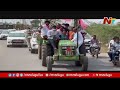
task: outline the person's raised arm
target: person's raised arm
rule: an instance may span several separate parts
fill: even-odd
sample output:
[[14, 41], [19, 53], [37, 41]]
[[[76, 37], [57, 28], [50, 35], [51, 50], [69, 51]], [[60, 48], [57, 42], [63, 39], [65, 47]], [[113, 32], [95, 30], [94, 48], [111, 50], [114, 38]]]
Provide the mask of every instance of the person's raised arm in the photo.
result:
[[73, 39], [70, 41], [76, 41], [77, 39], [77, 34], [75, 32]]

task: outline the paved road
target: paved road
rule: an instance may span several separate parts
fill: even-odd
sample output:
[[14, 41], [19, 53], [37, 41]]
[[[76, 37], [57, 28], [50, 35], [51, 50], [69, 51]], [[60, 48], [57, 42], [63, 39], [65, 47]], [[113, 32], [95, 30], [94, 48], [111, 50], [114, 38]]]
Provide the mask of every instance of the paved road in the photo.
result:
[[[19, 47], [13, 47], [7, 48], [6, 46], [6, 42], [5, 40], [1, 40], [0, 43], [0, 71], [16, 71], [14, 70], [19, 71], [45, 71], [47, 70], [46, 67], [42, 67], [41, 64], [41, 60], [39, 60], [37, 54], [31, 54], [28, 49], [29, 48]], [[89, 62], [88, 71], [120, 71], [120, 67], [114, 67], [111, 62], [108, 61], [109, 59], [107, 55], [107, 54], [102, 53], [101, 55], [100, 53], [100, 57], [97, 60], [93, 58], [89, 55], [87, 55], [89, 58]], [[82, 69], [79, 67], [75, 67], [74, 62], [70, 61], [72, 62], [56, 62], [53, 67], [53, 70], [56, 71], [79, 71]]]

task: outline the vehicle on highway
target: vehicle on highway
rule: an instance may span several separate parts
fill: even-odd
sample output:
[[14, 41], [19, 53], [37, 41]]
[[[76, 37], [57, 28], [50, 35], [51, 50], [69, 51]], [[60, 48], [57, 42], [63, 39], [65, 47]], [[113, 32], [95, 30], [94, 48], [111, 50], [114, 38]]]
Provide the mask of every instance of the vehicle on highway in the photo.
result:
[[120, 64], [119, 59], [120, 61], [120, 45], [119, 48], [117, 48], [112, 45], [111, 46], [110, 48], [112, 53], [114, 53], [114, 56], [112, 62], [114, 66], [119, 66]]
[[95, 43], [93, 44], [91, 44], [90, 48], [91, 48], [90, 52], [92, 56], [98, 58], [99, 52], [99, 46]]
[[7, 38], [7, 47], [14, 46], [23, 46], [27, 47], [27, 41], [26, 43], [25, 33], [20, 31], [12, 31], [14, 32], [10, 32]]
[[1, 34], [3, 30], [1, 28], [0, 30], [0, 34]]
[[35, 33], [34, 32], [30, 41], [31, 46], [30, 44], [31, 47], [30, 48], [31, 53], [38, 53], [38, 47], [37, 38], [37, 34]]
[[51, 45], [46, 38], [47, 37], [45, 37], [37, 39], [38, 44], [42, 44], [41, 47], [38, 48], [41, 48], [41, 53], [39, 53], [41, 57], [42, 62], [42, 66], [46, 66], [47, 67], [47, 71], [52, 71], [52, 64], [54, 64], [54, 61], [74, 61], [76, 66], [78, 66], [82, 67], [82, 71], [87, 71], [88, 67], [88, 57], [86, 56], [84, 56], [84, 54], [77, 55], [77, 50], [76, 52], [77, 47], [75, 43], [70, 40], [60, 40], [58, 46], [58, 48], [54, 54], [54, 51]]
[[27, 29], [23, 29], [25, 30], [19, 30], [22, 32], [27, 33]]
[[91, 35], [87, 33], [85, 36], [85, 40], [84, 41], [86, 47], [86, 51], [87, 53], [89, 49], [90, 50], [91, 41], [92, 37]]
[[16, 29], [8, 29], [9, 32], [16, 31]]
[[0, 35], [0, 40], [6, 40], [8, 36], [9, 32], [8, 30], [2, 30], [1, 34]]

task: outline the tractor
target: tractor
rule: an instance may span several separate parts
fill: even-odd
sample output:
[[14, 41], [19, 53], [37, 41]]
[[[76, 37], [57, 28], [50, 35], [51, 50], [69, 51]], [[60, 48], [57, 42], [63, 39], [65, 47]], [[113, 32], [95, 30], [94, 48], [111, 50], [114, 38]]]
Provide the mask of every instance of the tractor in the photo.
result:
[[[44, 39], [40, 37], [37, 39], [39, 45], [38, 52], [39, 59], [42, 60], [42, 66], [43, 66], [47, 67], [47, 71], [52, 71], [52, 65], [53, 65], [55, 61], [74, 61], [76, 66], [78, 66], [82, 67], [82, 71], [87, 71], [88, 67], [88, 57], [85, 55], [81, 53], [80, 55], [77, 55], [77, 50], [76, 50], [78, 46], [79, 45], [77, 45], [73, 42], [70, 40], [59, 40], [59, 42], [57, 46], [58, 48], [56, 52], [52, 51], [54, 50], [52, 46], [46, 38]], [[77, 36], [78, 38], [78, 33]]]
[[82, 67], [82, 71], [87, 71], [88, 67], [88, 59], [85, 55], [84, 57], [84, 54], [77, 55], [76, 48], [77, 50], [77, 47], [75, 43], [70, 40], [60, 40], [58, 46], [57, 52], [54, 54], [53, 49], [50, 43], [46, 40], [40, 39], [42, 40], [38, 40], [39, 44], [39, 46], [40, 46], [38, 50], [39, 52], [39, 59], [43, 60], [42, 61], [42, 66], [46, 66], [47, 67], [47, 71], [52, 71], [52, 64], [54, 64], [54, 61], [75, 61], [75, 65], [77, 66], [81, 66]]

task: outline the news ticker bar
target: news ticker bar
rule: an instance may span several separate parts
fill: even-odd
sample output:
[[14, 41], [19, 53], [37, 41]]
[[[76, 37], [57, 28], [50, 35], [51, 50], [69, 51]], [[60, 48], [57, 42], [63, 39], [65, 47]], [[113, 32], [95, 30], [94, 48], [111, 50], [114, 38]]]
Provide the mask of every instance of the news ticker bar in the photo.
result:
[[1, 71], [0, 76], [0, 78], [120, 78], [120, 73], [118, 72], [109, 72], [111, 73], [103, 72], [88, 72], [90, 73], [86, 72], [87, 73], [83, 72], [8, 72], [2, 73]]

